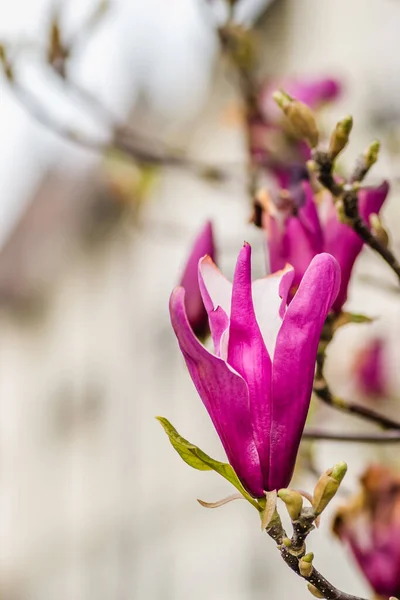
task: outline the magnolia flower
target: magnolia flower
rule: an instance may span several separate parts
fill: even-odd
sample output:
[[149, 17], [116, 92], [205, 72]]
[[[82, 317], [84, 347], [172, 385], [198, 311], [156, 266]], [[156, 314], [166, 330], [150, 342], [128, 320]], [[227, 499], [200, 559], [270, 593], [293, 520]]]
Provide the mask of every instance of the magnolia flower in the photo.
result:
[[251, 246], [245, 243], [238, 257], [233, 284], [226, 280], [208, 255], [199, 261], [199, 280], [201, 293], [208, 316], [215, 353], [209, 352], [196, 338], [190, 326], [185, 306], [185, 291], [179, 286], [171, 294], [170, 307], [171, 321], [191, 377], [221, 440], [229, 461], [245, 488], [256, 498], [263, 497], [263, 492], [286, 487], [290, 481], [310, 402], [318, 342], [325, 319], [339, 289], [340, 273], [336, 260], [328, 254], [322, 254], [314, 258], [306, 272], [296, 294], [287, 308], [287, 298], [294, 274], [292, 267], [287, 266], [281, 271], [251, 283]]
[[[339, 313], [347, 298], [347, 290], [355, 261], [363, 247], [363, 241], [349, 226], [339, 221], [335, 207], [329, 194], [325, 194], [324, 201], [318, 210], [310, 184], [304, 181], [297, 187], [294, 201], [288, 210], [287, 202], [283, 210], [279, 210], [270, 202], [264, 208], [263, 225], [266, 232], [270, 266], [271, 271], [280, 270], [287, 262], [293, 265], [295, 272], [293, 286], [297, 287], [313, 257], [322, 252], [328, 252], [336, 258], [341, 268], [341, 288], [332, 309]], [[379, 212], [388, 194], [389, 186], [387, 182], [383, 182], [379, 187], [365, 187], [359, 191], [359, 212], [364, 221], [368, 224], [370, 215]]]
[[310, 149], [304, 141], [298, 139], [290, 133], [287, 120], [273, 98], [273, 93], [278, 89], [282, 89], [298, 100], [308, 105], [311, 109], [316, 110], [323, 105], [336, 99], [341, 94], [341, 86], [338, 80], [327, 78], [323, 78], [307, 80], [303, 79], [284, 78], [269, 81], [262, 87], [258, 97], [258, 112], [250, 117], [248, 125], [250, 149], [254, 161], [258, 163], [260, 167], [265, 167], [275, 178], [280, 187], [287, 188], [296, 184], [299, 179], [299, 173], [304, 173], [307, 179], [306, 161], [311, 158]]
[[375, 337], [362, 347], [356, 355], [354, 363], [354, 373], [357, 386], [361, 393], [369, 397], [385, 397], [388, 393], [388, 375], [385, 363], [385, 341], [383, 338]]
[[208, 332], [208, 316], [203, 304], [198, 281], [198, 261], [206, 254], [210, 256], [215, 260], [215, 249], [212, 225], [209, 220], [203, 227], [195, 239], [181, 278], [180, 284], [186, 291], [185, 301], [187, 316], [193, 330], [197, 336], [201, 337]]
[[345, 506], [339, 509], [334, 521], [333, 530], [340, 540], [347, 544], [366, 578], [376, 594], [387, 598], [392, 596], [399, 597], [400, 591], [400, 476], [381, 466], [376, 465], [369, 468], [361, 479], [362, 487], [362, 492], [356, 496]]
[[280, 121], [282, 117], [282, 112], [277, 106], [272, 97], [275, 90], [282, 89], [295, 99], [307, 105], [315, 111], [325, 104], [335, 100], [340, 96], [342, 90], [339, 80], [331, 78], [303, 79], [284, 78], [268, 82], [263, 88], [260, 95], [260, 104], [263, 114], [268, 121], [273, 122]]

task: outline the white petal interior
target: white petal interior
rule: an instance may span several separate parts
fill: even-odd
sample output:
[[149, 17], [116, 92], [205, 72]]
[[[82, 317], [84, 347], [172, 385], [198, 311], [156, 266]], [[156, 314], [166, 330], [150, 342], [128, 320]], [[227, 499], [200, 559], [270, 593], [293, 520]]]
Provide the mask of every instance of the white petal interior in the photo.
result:
[[[252, 296], [257, 320], [265, 344], [271, 359], [273, 358], [277, 336], [283, 320], [280, 316], [280, 310], [282, 302], [279, 292], [281, 280], [292, 268], [288, 266], [283, 270], [254, 281], [252, 285]], [[230, 318], [232, 290], [232, 283], [226, 279], [216, 265], [209, 259], [201, 261], [199, 268], [206, 288], [211, 299], [214, 311], [219, 305]], [[220, 346], [220, 356], [226, 361], [228, 348], [229, 330], [228, 328], [221, 337]]]
[[224, 331], [224, 332], [221, 337], [220, 344], [220, 356], [223, 360], [227, 361], [228, 356], [228, 352], [229, 332], [229, 328]]
[[254, 307], [258, 324], [265, 344], [271, 359], [273, 358], [277, 336], [282, 323], [282, 319], [279, 314], [282, 300], [279, 295], [280, 282], [284, 274], [281, 270], [280, 272], [254, 281], [252, 285], [252, 291]]
[[232, 282], [228, 281], [216, 266], [211, 260], [202, 260], [199, 266], [204, 283], [213, 304], [214, 311], [219, 306], [223, 309], [228, 316], [230, 316], [231, 308]]

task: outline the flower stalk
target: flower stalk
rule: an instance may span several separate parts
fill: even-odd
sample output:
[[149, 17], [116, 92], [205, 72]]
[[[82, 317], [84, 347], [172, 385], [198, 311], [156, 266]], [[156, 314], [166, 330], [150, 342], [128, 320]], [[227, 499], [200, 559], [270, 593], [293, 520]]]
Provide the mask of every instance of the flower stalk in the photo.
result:
[[[307, 551], [306, 544], [307, 537], [315, 527], [315, 521], [318, 515], [313, 507], [303, 507], [299, 515], [295, 514], [296, 518], [292, 520], [293, 535], [289, 537], [278, 514], [265, 531], [275, 542], [282, 558], [288, 567], [308, 583], [308, 589], [314, 596], [328, 600], [365, 600], [359, 597], [348, 594], [338, 589], [323, 576], [314, 566], [314, 554]], [[343, 462], [329, 470], [330, 476], [334, 475], [338, 480], [338, 488], [346, 470]], [[286, 501], [293, 490], [279, 490], [278, 495], [288, 506]]]
[[[358, 197], [360, 184], [378, 159], [380, 145], [378, 141], [373, 141], [358, 161], [352, 174], [347, 181], [341, 182], [336, 179], [333, 172], [336, 158], [346, 145], [348, 141], [352, 125], [352, 117], [347, 117], [337, 124], [331, 137], [330, 146], [327, 151], [321, 149], [316, 145], [317, 138], [311, 138], [307, 131], [302, 132], [303, 138], [310, 145], [312, 159], [308, 164], [310, 170], [316, 177], [320, 184], [330, 192], [338, 208], [338, 212], [346, 224], [350, 226], [367, 245], [380, 255], [395, 273], [400, 281], [400, 263], [390, 249], [370, 229], [360, 214]], [[281, 91], [275, 93], [274, 98], [291, 121], [292, 117], [288, 110], [289, 100], [283, 101], [286, 96], [294, 103], [297, 101]]]

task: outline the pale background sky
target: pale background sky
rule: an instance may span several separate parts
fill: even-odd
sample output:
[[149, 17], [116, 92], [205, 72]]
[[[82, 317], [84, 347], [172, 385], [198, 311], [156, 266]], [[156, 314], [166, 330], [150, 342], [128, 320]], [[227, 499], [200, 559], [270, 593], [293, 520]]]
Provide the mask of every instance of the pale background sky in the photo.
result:
[[[74, 77], [78, 76], [92, 92], [99, 94], [113, 111], [121, 116], [129, 110], [129, 102], [134, 99], [136, 84], [144, 86], [152, 97], [157, 111], [168, 117], [179, 114], [181, 119], [191, 116], [202, 105], [207, 87], [210, 65], [216, 48], [214, 36], [210, 29], [211, 12], [197, 0], [147, 0], [143, 2], [128, 0], [112, 0], [109, 12], [86, 46], [84, 60], [79, 60], [74, 69]], [[63, 163], [74, 168], [87, 164], [88, 155], [64, 143], [35, 123], [14, 99], [6, 83], [0, 79], [0, 243], [17, 215], [33, 184], [37, 182], [46, 167], [62, 156]], [[51, 7], [57, 5], [56, 0], [0, 0], [0, 38], [13, 41], [40, 40], [46, 28]], [[58, 3], [64, 7], [66, 31], [75, 31], [94, 5], [93, 0], [72, 0]], [[26, 75], [34, 90], [46, 98], [50, 88], [34, 64]], [[58, 114], [74, 123], [79, 122], [79, 115], [65, 104], [62, 93], [54, 96]], [[239, 13], [246, 21], [266, 0], [249, 0]]]

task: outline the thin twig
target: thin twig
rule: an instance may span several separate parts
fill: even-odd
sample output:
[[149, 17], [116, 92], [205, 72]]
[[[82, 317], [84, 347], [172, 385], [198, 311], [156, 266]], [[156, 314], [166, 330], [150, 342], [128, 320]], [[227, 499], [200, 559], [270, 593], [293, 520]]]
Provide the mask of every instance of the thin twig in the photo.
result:
[[[259, 181], [261, 168], [259, 163], [254, 158], [252, 150], [252, 128], [256, 122], [262, 124], [265, 122], [264, 117], [260, 110], [259, 99], [259, 86], [254, 73], [254, 58], [252, 55], [251, 42], [251, 38], [245, 30], [238, 27], [232, 22], [228, 21], [226, 25], [218, 30], [219, 38], [222, 50], [227, 54], [236, 73], [241, 97], [245, 113], [245, 122], [247, 143], [248, 159], [248, 192], [251, 200], [254, 201], [259, 185]], [[246, 54], [246, 60], [242, 57]]]
[[289, 548], [284, 544], [284, 540], [287, 536], [285, 531], [279, 518], [274, 520], [273, 524], [265, 530], [268, 534], [276, 543], [281, 556], [290, 569], [310, 584], [327, 600], [365, 600], [362, 598], [348, 594], [338, 589], [332, 584], [313, 567], [310, 576], [305, 576], [300, 573], [299, 560], [306, 554], [305, 541], [306, 537], [314, 527], [313, 523], [310, 519], [306, 521], [302, 520], [298, 521], [299, 528], [302, 529], [302, 545], [301, 549], [293, 545], [294, 539], [292, 538]]
[[308, 428], [303, 433], [303, 439], [312, 440], [322, 440], [344, 442], [364, 443], [381, 444], [396, 443], [400, 442], [400, 431], [391, 431], [383, 433], [369, 434], [347, 433], [328, 432], [312, 428]]
[[140, 163], [157, 166], [166, 166], [180, 168], [185, 168], [204, 178], [212, 180], [222, 180], [228, 177], [228, 172], [208, 164], [194, 161], [177, 153], [152, 150], [142, 147], [132, 135], [126, 135], [122, 130], [109, 139], [101, 139], [63, 125], [51, 116], [43, 107], [31, 92], [14, 79], [11, 83], [15, 96], [34, 119], [42, 125], [60, 137], [93, 152], [104, 154], [113, 150], [118, 150], [133, 158]]
[[338, 183], [333, 176], [333, 169], [334, 163], [329, 153], [317, 149], [312, 151], [312, 159], [316, 167], [315, 171], [317, 178], [321, 185], [327, 189], [337, 201], [341, 200], [347, 224], [360, 236], [364, 243], [377, 252], [396, 274], [400, 282], [400, 263], [390, 249], [377, 238], [370, 230], [368, 226], [360, 216], [358, 206], [358, 193], [356, 185], [352, 185], [355, 176], [359, 178], [365, 176], [369, 169], [356, 169], [356, 174], [351, 177], [350, 183]]
[[63, 76], [57, 68], [50, 64], [49, 67], [52, 74], [56, 76], [58, 83], [62, 85], [64, 91], [71, 95], [76, 97], [86, 108], [88, 112], [92, 117], [97, 114], [99, 121], [106, 126], [108, 130], [115, 133], [117, 138], [122, 137], [133, 140], [137, 143], [144, 143], [147, 147], [150, 143], [153, 148], [162, 149], [164, 153], [170, 152], [170, 149], [166, 148], [164, 142], [155, 139], [151, 139], [136, 130], [131, 124], [121, 121], [109, 108], [106, 104], [105, 104], [94, 94], [68, 76]]
[[400, 263], [389, 248], [381, 243], [378, 239], [369, 229], [364, 221], [359, 217], [354, 219], [353, 226], [354, 231], [359, 235], [368, 246], [377, 252], [396, 274], [400, 281]]
[[360, 417], [381, 427], [388, 430], [400, 430], [400, 423], [373, 410], [361, 405], [340, 398], [333, 395], [325, 379], [321, 378], [315, 381], [313, 389], [318, 398], [328, 405], [343, 412]]
[[[98, 96], [79, 84], [69, 76], [67, 68], [73, 52], [75, 48], [76, 41], [70, 41], [62, 44], [61, 37], [60, 25], [55, 23], [58, 33], [56, 45], [56, 54], [47, 57], [47, 62], [43, 63], [43, 68], [47, 68], [50, 73], [57, 79], [57, 83], [62, 86], [63, 90], [77, 99], [83, 104], [91, 118], [96, 118], [111, 132], [117, 137], [129, 138], [136, 143], [141, 143], [148, 147], [150, 143], [153, 148], [157, 148], [156, 155], [162, 149], [164, 154], [170, 153], [170, 149], [168, 149], [162, 141], [153, 139], [151, 140], [146, 136], [140, 133], [130, 124], [124, 122], [116, 115], [112, 111]], [[33, 50], [41, 51], [38, 44], [32, 43], [27, 50], [26, 54], [29, 59]], [[12, 83], [15, 81], [15, 73], [13, 73]]]
[[30, 91], [23, 87], [21, 84], [14, 80], [12, 83], [12, 88], [15, 97], [20, 103], [37, 122], [54, 133], [58, 136], [68, 141], [81, 146], [91, 151], [103, 153], [111, 149], [112, 145], [108, 142], [94, 138], [88, 135], [82, 135], [70, 128], [63, 125], [51, 117], [43, 108]]
[[324, 371], [326, 356], [326, 350], [333, 337], [340, 319], [341, 315], [334, 315], [330, 314], [326, 320], [322, 332], [316, 362], [316, 372], [314, 380], [313, 390], [316, 396], [326, 404], [340, 411], [366, 420], [387, 430], [396, 430], [400, 431], [400, 423], [371, 409], [335, 396], [331, 391], [325, 378]]

